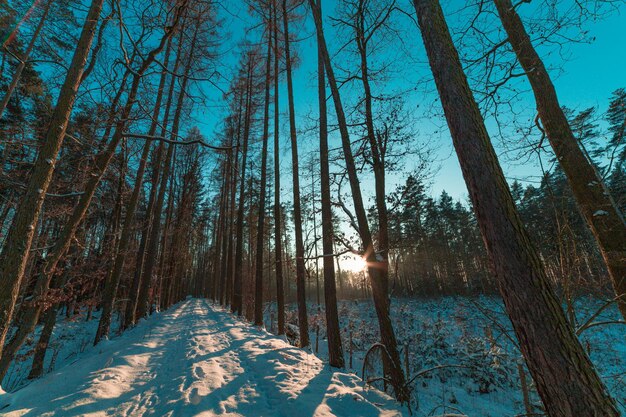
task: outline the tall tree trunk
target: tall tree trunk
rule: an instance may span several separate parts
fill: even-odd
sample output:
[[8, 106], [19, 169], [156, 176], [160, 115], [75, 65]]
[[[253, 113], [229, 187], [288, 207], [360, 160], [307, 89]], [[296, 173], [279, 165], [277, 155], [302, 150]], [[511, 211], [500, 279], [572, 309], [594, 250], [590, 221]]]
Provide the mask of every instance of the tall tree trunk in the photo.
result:
[[[161, 250], [158, 270], [160, 271], [159, 278], [159, 282], [165, 282], [166, 288], [165, 300], [167, 307], [177, 301], [174, 295], [174, 278], [172, 273], [165, 274], [165, 262], [167, 250], [167, 235], [170, 229], [172, 223], [174, 212], [174, 197], [176, 194], [174, 175], [170, 179], [168, 204], [166, 209], [166, 213], [161, 242]], [[170, 242], [170, 247], [171, 245], [169, 256], [171, 262], [174, 258], [173, 254], [177, 244], [178, 243]], [[175, 234], [172, 240], [178, 237], [182, 239], [182, 235], [179, 236]]]
[[370, 146], [371, 156], [375, 180], [375, 196], [378, 218], [378, 254], [383, 258], [379, 260], [379, 267], [388, 271], [389, 267], [388, 252], [388, 214], [386, 204], [385, 177], [385, 167], [384, 163], [385, 151], [384, 147], [377, 139], [374, 125], [373, 106], [373, 98], [369, 78], [368, 55], [368, 41], [370, 37], [366, 36], [365, 31], [365, 0], [359, 0], [358, 6], [357, 17], [355, 25], [356, 32], [355, 37], [360, 58], [361, 79], [364, 91], [365, 122], [367, 135], [367, 140]]
[[306, 301], [305, 282], [306, 269], [304, 257], [305, 257], [302, 227], [302, 221], [299, 180], [299, 162], [294, 99], [292, 73], [292, 66], [290, 52], [290, 45], [288, 25], [288, 17], [286, 1], [283, 0], [283, 21], [285, 41], [285, 52], [289, 109], [289, 116], [292, 162], [292, 177], [294, 220], [296, 268], [296, 279], [298, 314], [298, 321], [300, 333], [300, 347], [305, 347], [309, 345], [308, 318]]
[[228, 233], [228, 240], [225, 255], [225, 289], [223, 305], [229, 305], [231, 300], [232, 286], [233, 282], [232, 277], [233, 268], [232, 261], [235, 243], [233, 238], [234, 226], [234, 218], [235, 212], [234, 208], [236, 203], [236, 179], [238, 168], [238, 153], [235, 146], [232, 151], [234, 155], [235, 161], [230, 178], [229, 193], [229, 207], [227, 223]]
[[[166, 237], [171, 225], [173, 216], [174, 206], [174, 197], [176, 193], [175, 186], [173, 175], [170, 180], [168, 205], [166, 209], [166, 216], [163, 230], [163, 234], [161, 244], [162, 249], [161, 251], [158, 271], [161, 271], [160, 278], [160, 282], [165, 281], [166, 285], [166, 289], [164, 299], [165, 303], [165, 307], [168, 307], [177, 301], [173, 294], [173, 280], [171, 276], [166, 280], [162, 271], [164, 270], [167, 246], [167, 241]], [[172, 252], [174, 249], [174, 245], [172, 245]], [[170, 253], [170, 258], [172, 257]]]
[[85, 20], [74, 54], [61, 90], [44, 140], [36, 161], [25, 193], [17, 207], [12, 223], [0, 254], [0, 355], [9, 328], [31, 246], [33, 237], [46, 193], [52, 178], [56, 161], [65, 133], [75, 100], [101, 11], [103, 0], [93, 0]]
[[[219, 205], [216, 229], [217, 227], [216, 240], [214, 246], [215, 250], [214, 259], [213, 272], [212, 272], [214, 284], [213, 283], [212, 299], [216, 302], [221, 302], [222, 286], [221, 279], [224, 253], [223, 253], [226, 236], [225, 236], [228, 232], [226, 225], [227, 215], [227, 197], [223, 192], [219, 192]], [[220, 190], [224, 190], [227, 184], [226, 167], [227, 163], [223, 162], [221, 166], [221, 171], [220, 175], [221, 181], [221, 185]]]
[[322, 26], [321, 12], [314, 0], [309, 0], [313, 13], [319, 46], [321, 50], [337, 116], [345, 161], [350, 185], [360, 238], [365, 252], [365, 257], [372, 290], [372, 294], [379, 325], [382, 344], [385, 346], [389, 359], [388, 371], [397, 400], [406, 403], [409, 399], [409, 393], [398, 352], [397, 343], [390, 316], [390, 310], [387, 283], [387, 277], [388, 271], [380, 266], [380, 260], [374, 250], [371, 233], [367, 219], [351, 145], [345, 114], [331, 62]]
[[508, 40], [527, 76], [535, 96], [538, 113], [553, 151], [567, 178], [579, 208], [597, 242], [611, 279], [616, 294], [619, 298], [618, 306], [622, 315], [626, 320], [626, 223], [623, 215], [609, 193], [604, 181], [578, 144], [560, 104], [553, 84], [545, 66], [534, 48], [521, 20], [510, 0], [494, 0], [503, 25], [508, 36]]
[[[224, 185], [221, 190], [221, 197], [224, 207], [222, 219], [222, 227], [224, 232], [222, 236], [220, 255], [221, 254], [220, 262], [219, 285], [219, 301], [221, 305], [226, 305], [227, 261], [228, 243], [231, 239], [229, 227], [230, 211], [230, 189], [231, 185], [233, 161], [234, 153], [231, 149], [228, 153], [226, 164], [223, 173], [223, 183]], [[233, 137], [231, 137], [230, 145], [232, 146]]]
[[238, 212], [235, 210], [239, 170], [239, 151], [241, 144], [241, 135], [243, 112], [244, 93], [239, 95], [237, 114], [238, 112], [236, 132], [237, 138], [236, 147], [234, 151], [235, 159], [235, 164], [232, 179], [230, 201], [230, 205], [231, 211], [229, 217], [229, 227], [231, 236], [228, 247], [226, 271], [228, 283], [228, 290], [227, 299], [231, 306], [231, 311], [233, 311], [234, 289], [234, 271], [236, 236], [236, 230], [235, 218]]
[[[279, 68], [278, 45], [277, 10], [276, 0], [273, 0], [272, 5], [274, 9], [273, 30], [275, 44], [274, 63], [274, 148], [274, 175], [275, 179], [274, 190], [274, 215], [275, 231], [274, 235], [275, 249], [276, 298], [277, 302], [277, 320], [278, 334], [281, 335], [285, 333], [285, 317], [284, 284], [282, 258], [281, 206], [280, 197], [280, 155], [279, 132]], [[287, 19], [285, 8], [283, 6], [283, 18]]]
[[620, 414], [567, 321], [560, 304], [551, 288], [540, 260], [523, 226], [490, 140], [477, 104], [474, 100], [440, 7], [438, 0], [414, 0], [420, 29], [456, 151], [474, 208], [483, 239], [509, 316], [539, 393], [551, 417], [616, 416]]
[[318, 92], [320, 147], [320, 173], [322, 232], [324, 279], [324, 291], [329, 361], [330, 366], [341, 368], [345, 366], [338, 316], [337, 298], [334, 263], [334, 248], [333, 241], [334, 233], [332, 219], [328, 139], [325, 71], [321, 48], [318, 44]]
[[239, 316], [243, 315], [243, 279], [242, 275], [243, 271], [243, 235], [244, 213], [245, 204], [244, 200], [245, 196], [245, 178], [247, 162], [248, 145], [250, 130], [250, 125], [253, 111], [252, 108], [253, 57], [249, 54], [247, 63], [248, 67], [246, 83], [246, 97], [242, 155], [238, 206], [236, 228], [236, 245], [234, 261], [235, 263], [234, 273], [233, 294], [231, 305], [231, 311]]
[[[365, 0], [359, 0], [355, 24], [355, 39], [359, 53], [361, 77], [364, 93], [365, 122], [366, 130], [366, 141], [369, 143], [375, 182], [375, 197], [378, 219], [378, 244], [376, 260], [378, 269], [385, 272], [380, 276], [387, 295], [388, 293], [389, 262], [388, 253], [388, 214], [386, 204], [385, 175], [385, 168], [384, 161], [385, 149], [377, 140], [374, 126], [373, 101], [369, 78], [368, 55], [368, 41], [372, 37], [365, 34]], [[383, 356], [384, 369], [390, 369], [390, 365]]]
[[[267, 178], [267, 159], [269, 128], [269, 115], [271, 72], [272, 40], [271, 31], [268, 31], [268, 42], [266, 63], [264, 113], [261, 161], [261, 170], [258, 213], [257, 220], [256, 252], [255, 275], [254, 320], [254, 324], [259, 326], [263, 325], [263, 268], [264, 264], [263, 259], [264, 250], [263, 249], [264, 237], [265, 215], [266, 186]], [[270, 8], [270, 17], [268, 23], [272, 21], [272, 12]]]

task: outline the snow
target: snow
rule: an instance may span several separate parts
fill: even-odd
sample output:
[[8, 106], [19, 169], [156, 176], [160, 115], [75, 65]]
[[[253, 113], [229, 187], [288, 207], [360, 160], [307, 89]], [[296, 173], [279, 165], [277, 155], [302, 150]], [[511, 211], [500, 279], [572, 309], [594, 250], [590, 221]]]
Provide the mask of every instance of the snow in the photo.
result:
[[[412, 406], [415, 417], [454, 414], [487, 417], [512, 417], [525, 414], [519, 376], [518, 363], [523, 362], [520, 352], [511, 340], [514, 336], [500, 297], [476, 297], [451, 296], [430, 298], [391, 298], [391, 317], [398, 341], [401, 359], [405, 367], [405, 350], [408, 346], [410, 377], [443, 364], [450, 367], [433, 371], [417, 378], [412, 385]], [[604, 325], [592, 327], [582, 333], [580, 339], [622, 412], [626, 414], [626, 325]], [[346, 364], [349, 362], [350, 334], [352, 339], [352, 367], [346, 370], [361, 375], [365, 353], [379, 338], [376, 315], [372, 300], [339, 301], [339, 317]], [[328, 357], [323, 308], [318, 313], [317, 304], [310, 303], [310, 340], [316, 345], [316, 324], [320, 324], [318, 356], [324, 359]], [[590, 296], [578, 298], [575, 307], [578, 325], [586, 322], [606, 301]], [[599, 322], [610, 322], [621, 318], [616, 306], [611, 306], [595, 319]], [[536, 412], [540, 412], [540, 401], [534, 389], [530, 396]], [[296, 304], [288, 306], [287, 322], [295, 320]], [[267, 315], [266, 324], [271, 324], [271, 313], [276, 310], [273, 303]], [[530, 384], [530, 377], [526, 369], [526, 377]]]
[[333, 371], [318, 358], [244, 322], [200, 299], [188, 299], [166, 312], [157, 314], [115, 339], [105, 341], [96, 347], [86, 347], [78, 358], [13, 393], [0, 393], [0, 414], [7, 417], [28, 416], [203, 416], [312, 416], [323, 417], [352, 415], [389, 417], [407, 415], [390, 397], [374, 389], [365, 389], [361, 380], [353, 374]]
[[[44, 373], [74, 363], [81, 357], [83, 353], [91, 348], [101, 312], [94, 312], [90, 320], [85, 321], [86, 310], [80, 314], [72, 315], [68, 318], [61, 312], [57, 318], [57, 323], [54, 328], [44, 363]], [[2, 382], [2, 387], [5, 391], [10, 392], [17, 390], [29, 382], [26, 378], [31, 368], [35, 344], [39, 337], [43, 326], [37, 326], [35, 333], [28, 337], [10, 366], [7, 374]], [[111, 328], [111, 334], [116, 334], [119, 322], [113, 321]]]
[[[112, 338], [92, 348], [99, 312], [94, 312], [92, 320], [84, 321], [84, 312], [69, 319], [60, 313], [43, 369], [52, 373], [33, 383], [26, 379], [32, 359], [32, 351], [41, 329], [41, 325], [20, 351], [3, 383], [8, 394], [0, 393], [0, 416], [99, 416], [106, 415], [201, 416], [224, 415], [389, 416], [410, 415], [385, 395], [373, 389], [364, 389], [360, 378], [365, 352], [379, 340], [376, 315], [371, 299], [339, 301], [339, 315], [346, 366], [350, 357], [350, 334], [352, 339], [352, 367], [334, 373], [324, 364], [327, 358], [324, 310], [311, 302], [309, 306], [310, 339], [314, 356], [242, 321], [203, 300], [188, 299], [171, 310], [156, 314], [135, 328], [116, 337], [117, 321], [113, 321]], [[524, 413], [518, 368], [522, 355], [509, 337], [514, 337], [499, 297], [458, 297], [391, 298], [391, 313], [404, 366], [407, 346], [410, 378], [420, 375], [411, 386], [413, 415], [417, 417], [460, 415], [488, 417], [513, 417]], [[626, 326], [620, 325], [590, 326], [579, 338], [622, 412], [626, 412]], [[578, 326], [586, 322], [605, 301], [591, 296], [578, 298], [575, 307]], [[620, 318], [617, 308], [612, 305], [595, 318], [596, 322], [612, 322]], [[298, 334], [296, 304], [290, 304], [287, 311], [287, 324]], [[275, 330], [275, 304], [271, 302], [266, 310], [266, 327]], [[540, 402], [533, 388], [530, 399], [539, 413]], [[423, 371], [441, 365], [458, 365], [432, 371], [422, 375]]]

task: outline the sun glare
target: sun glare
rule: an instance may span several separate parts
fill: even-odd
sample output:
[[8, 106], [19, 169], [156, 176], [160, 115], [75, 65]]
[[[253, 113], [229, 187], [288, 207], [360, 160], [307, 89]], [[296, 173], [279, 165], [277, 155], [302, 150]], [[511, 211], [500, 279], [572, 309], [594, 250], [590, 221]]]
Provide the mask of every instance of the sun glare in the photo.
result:
[[351, 272], [360, 272], [366, 269], [367, 265], [366, 260], [362, 257], [352, 254], [347, 254], [340, 260], [342, 268]]

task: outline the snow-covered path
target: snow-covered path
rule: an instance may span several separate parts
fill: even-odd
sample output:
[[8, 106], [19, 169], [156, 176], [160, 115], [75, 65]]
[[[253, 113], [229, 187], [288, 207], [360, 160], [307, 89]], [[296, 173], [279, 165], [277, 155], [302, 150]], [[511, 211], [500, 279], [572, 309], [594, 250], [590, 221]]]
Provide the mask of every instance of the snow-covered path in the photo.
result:
[[104, 343], [86, 353], [76, 362], [58, 370], [14, 393], [0, 395], [0, 415], [7, 416], [218, 416], [402, 416], [399, 407], [386, 396], [374, 390], [364, 390], [361, 382], [355, 375], [333, 372], [317, 358], [243, 322], [199, 299], [189, 299], [168, 311], [155, 316], [118, 338]]

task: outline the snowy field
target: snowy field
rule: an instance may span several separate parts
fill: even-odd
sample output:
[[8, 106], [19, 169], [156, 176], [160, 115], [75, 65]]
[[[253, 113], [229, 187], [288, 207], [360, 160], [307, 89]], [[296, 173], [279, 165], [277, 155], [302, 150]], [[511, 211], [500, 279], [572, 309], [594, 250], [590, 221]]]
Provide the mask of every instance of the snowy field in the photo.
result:
[[[236, 319], [230, 314], [211, 307], [205, 300], [190, 299], [163, 313], [155, 315], [121, 336], [96, 347], [83, 347], [73, 360], [63, 365], [59, 361], [57, 370], [15, 392], [0, 395], [0, 415], [9, 417], [26, 416], [156, 416], [301, 416], [402, 416], [402, 411], [389, 397], [373, 389], [364, 389], [361, 381], [353, 374], [333, 372], [316, 357], [291, 346], [285, 342]], [[79, 339], [66, 340], [66, 345], [80, 345]]]
[[[429, 416], [447, 414], [460, 414], [474, 417], [512, 417], [526, 414], [522, 392], [519, 367], [521, 356], [512, 330], [499, 299], [487, 297], [444, 297], [424, 299], [392, 299], [392, 318], [401, 351], [403, 366], [409, 369], [409, 379], [414, 377], [412, 407], [416, 416]], [[580, 339], [609, 389], [616, 400], [621, 411], [626, 414], [626, 325], [606, 325], [590, 327], [581, 333]], [[346, 365], [352, 349], [352, 366], [348, 370], [361, 376], [364, 358], [367, 350], [378, 341], [378, 325], [372, 302], [368, 300], [339, 301], [339, 314]], [[317, 357], [327, 358], [324, 313], [314, 304], [309, 304], [311, 326], [310, 335], [313, 352], [318, 345]], [[576, 308], [578, 325], [584, 324], [603, 303], [593, 298], [579, 299]], [[617, 308], [612, 305], [595, 318], [592, 323], [608, 322], [619, 319]], [[531, 386], [530, 398], [534, 412], [541, 415], [540, 401]], [[290, 321], [296, 322], [295, 305], [291, 305]], [[266, 315], [268, 327], [273, 323], [271, 309]], [[532, 384], [527, 371], [523, 367], [527, 382]], [[452, 365], [423, 373], [441, 365]], [[319, 322], [319, 339], [314, 327]]]
[[[409, 414], [376, 390], [364, 388], [360, 378], [366, 351], [378, 340], [376, 315], [370, 300], [340, 301], [339, 309], [346, 364], [353, 363], [345, 372], [332, 372], [323, 363], [327, 355], [323, 310], [309, 304], [311, 347], [307, 353], [270, 334], [276, 327], [271, 304], [266, 311], [266, 332], [258, 330], [203, 300], [188, 300], [172, 309], [153, 316], [135, 328], [95, 347], [91, 345], [97, 324], [98, 312], [90, 322], [79, 315], [69, 320], [62, 316], [54, 333], [44, 368], [50, 372], [43, 379], [32, 382], [25, 379], [31, 364], [35, 335], [23, 349], [3, 382], [3, 388], [11, 393], [0, 396], [0, 415], [17, 416], [139, 416], [212, 416], [217, 415], [270, 416], [389, 416]], [[403, 364], [413, 381], [413, 415], [419, 417], [454, 414], [476, 417], [512, 417], [525, 414], [520, 377], [520, 355], [500, 301], [494, 298], [445, 297], [434, 299], [393, 299], [392, 316], [399, 342]], [[626, 413], [626, 326], [602, 325], [589, 328], [580, 334], [581, 340], [621, 409]], [[585, 323], [602, 303], [589, 298], [579, 301], [576, 309], [578, 326]], [[609, 307], [592, 322], [608, 322], [618, 318], [617, 311]], [[534, 412], [541, 413], [540, 403], [531, 386], [530, 397]], [[291, 305], [287, 322], [296, 323], [295, 305]]]

